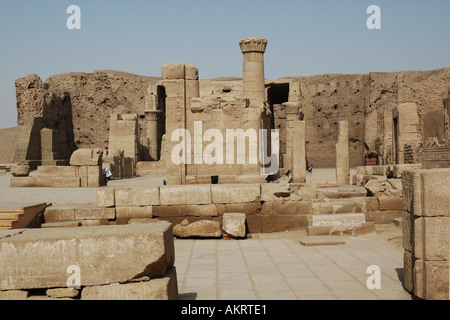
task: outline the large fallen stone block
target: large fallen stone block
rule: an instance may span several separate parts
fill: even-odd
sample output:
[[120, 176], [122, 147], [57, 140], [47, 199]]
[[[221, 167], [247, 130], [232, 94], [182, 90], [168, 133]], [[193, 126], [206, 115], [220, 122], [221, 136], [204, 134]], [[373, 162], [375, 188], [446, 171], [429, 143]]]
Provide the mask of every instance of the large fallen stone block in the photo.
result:
[[153, 212], [154, 216], [159, 217], [214, 217], [218, 216], [218, 211], [216, 205], [212, 204], [207, 204], [203, 205], [174, 205], [168, 206], [164, 205], [158, 206], [153, 207]]
[[176, 237], [183, 238], [221, 238], [222, 234], [222, 231], [220, 227], [220, 223], [217, 221], [202, 220], [190, 224], [185, 222], [177, 225], [173, 228], [173, 232]]
[[11, 175], [14, 177], [28, 177], [30, 172], [30, 166], [26, 165], [11, 165], [10, 170]]
[[[168, 268], [173, 266], [175, 257], [172, 227], [169, 223], [162, 222], [151, 224], [138, 224], [118, 226], [108, 226], [73, 228], [41, 229], [23, 229], [0, 231], [0, 290], [10, 290], [56, 288], [66, 287], [70, 276], [78, 277], [81, 287], [118, 283], [122, 283], [145, 276], [152, 278], [164, 276]], [[69, 267], [80, 272], [68, 271]]]
[[102, 165], [102, 161], [103, 151], [98, 149], [80, 149], [75, 151], [72, 155], [70, 159], [70, 165], [73, 166], [100, 166]]
[[97, 286], [87, 287], [83, 289], [81, 297], [82, 300], [176, 300], [178, 296], [178, 290], [176, 272], [175, 267], [171, 267], [164, 277], [135, 283], [119, 284], [114, 284], [103, 286]]
[[11, 178], [11, 182], [10, 184], [12, 188], [23, 188], [36, 187], [36, 177], [16, 177], [12, 176]]
[[414, 254], [417, 259], [430, 260], [448, 260], [450, 249], [449, 245], [450, 239], [450, 217], [428, 217], [426, 218], [419, 218], [414, 221]]
[[223, 216], [223, 227], [224, 235], [228, 237], [237, 238], [246, 238], [246, 217], [245, 213], [225, 213]]
[[449, 260], [443, 261], [432, 261], [416, 260], [414, 266], [414, 295], [421, 299], [432, 300], [449, 300]]

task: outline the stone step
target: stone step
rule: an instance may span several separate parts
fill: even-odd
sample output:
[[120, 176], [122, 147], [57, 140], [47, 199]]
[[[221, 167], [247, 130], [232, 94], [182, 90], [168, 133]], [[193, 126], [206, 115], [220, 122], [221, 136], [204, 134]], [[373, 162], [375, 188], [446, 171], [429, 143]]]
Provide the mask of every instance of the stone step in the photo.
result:
[[318, 194], [318, 199], [339, 199], [346, 198], [363, 197], [367, 196], [367, 191], [364, 187], [350, 186], [317, 186]]
[[310, 226], [315, 227], [342, 227], [359, 225], [365, 223], [366, 223], [366, 219], [364, 213], [344, 213], [340, 214], [335, 214], [315, 215], [311, 216]]
[[357, 213], [358, 208], [357, 204], [353, 202], [335, 201], [330, 201], [322, 199], [317, 200], [312, 200], [312, 215], [336, 214], [349, 213]]
[[310, 236], [357, 236], [367, 234], [376, 234], [375, 222], [367, 222], [365, 223], [357, 224], [353, 225], [339, 226], [338, 227], [332, 226], [311, 226], [307, 228], [308, 235]]

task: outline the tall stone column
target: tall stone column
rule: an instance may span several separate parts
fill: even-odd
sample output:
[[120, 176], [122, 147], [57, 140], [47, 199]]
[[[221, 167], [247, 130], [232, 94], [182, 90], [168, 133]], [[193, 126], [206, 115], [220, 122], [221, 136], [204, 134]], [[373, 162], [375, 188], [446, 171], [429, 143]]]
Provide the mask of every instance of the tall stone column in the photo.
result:
[[146, 118], [148, 122], [147, 127], [147, 137], [150, 141], [149, 146], [149, 154], [152, 161], [159, 161], [160, 159], [161, 142], [162, 134], [160, 131], [159, 125], [160, 119], [163, 115], [162, 116], [162, 111], [158, 110], [150, 110], [146, 112]]
[[241, 50], [244, 56], [243, 67], [243, 83], [244, 97], [252, 100], [254, 99], [265, 100], [265, 88], [264, 65], [264, 55], [268, 41], [266, 39], [258, 38], [248, 38], [240, 41]]
[[342, 185], [350, 185], [350, 172], [349, 149], [349, 126], [348, 121], [340, 121], [338, 127], [339, 134], [338, 139], [336, 146], [336, 172], [337, 184]]
[[292, 122], [293, 129], [292, 138], [292, 174], [294, 183], [306, 183], [306, 132], [305, 121], [296, 120]]

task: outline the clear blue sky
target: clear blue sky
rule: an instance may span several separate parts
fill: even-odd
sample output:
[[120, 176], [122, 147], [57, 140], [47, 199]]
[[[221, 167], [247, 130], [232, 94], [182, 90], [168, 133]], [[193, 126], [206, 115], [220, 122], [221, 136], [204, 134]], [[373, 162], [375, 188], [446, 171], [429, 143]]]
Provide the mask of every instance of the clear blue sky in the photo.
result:
[[[326, 73], [360, 73], [411, 70], [427, 70], [450, 67], [450, 17], [450, 0], [319, 0], [315, 1], [287, 0], [131, 0], [127, 1], [85, 0], [7, 0], [0, 3], [0, 128], [15, 127], [17, 117], [14, 80], [32, 73], [38, 74], [43, 80], [52, 75], [69, 72], [90, 72], [103, 69], [119, 70], [147, 76], [159, 76], [161, 65], [173, 60], [196, 65], [200, 68], [200, 77], [204, 79], [222, 76], [242, 77], [242, 56], [238, 44], [240, 39], [248, 37], [263, 37], [269, 40], [266, 56], [266, 77], [303, 76]], [[66, 21], [71, 16], [65, 12], [72, 3], [81, 7], [81, 30], [67, 30]], [[365, 12], [373, 3], [381, 8], [381, 30], [369, 30], [365, 25], [370, 15]]]

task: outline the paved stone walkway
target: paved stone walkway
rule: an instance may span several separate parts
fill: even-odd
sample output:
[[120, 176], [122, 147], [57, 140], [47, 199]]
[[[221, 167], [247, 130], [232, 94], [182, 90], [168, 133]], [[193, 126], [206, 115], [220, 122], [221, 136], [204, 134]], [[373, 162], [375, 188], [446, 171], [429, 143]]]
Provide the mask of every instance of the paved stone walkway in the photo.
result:
[[[391, 300], [396, 299], [411, 300], [411, 296], [402, 287], [403, 271], [403, 251], [401, 247], [375, 235], [356, 237], [343, 237], [347, 244], [338, 246], [307, 247], [300, 244], [299, 239], [306, 234], [299, 232], [290, 232], [285, 234], [269, 235], [258, 235], [248, 240], [175, 240], [176, 262], [180, 299], [185, 300], [332, 300], [340, 299], [347, 300]], [[381, 290], [369, 290], [366, 285], [367, 281], [371, 274], [367, 274], [367, 268], [372, 265], [378, 265], [381, 270]]]

